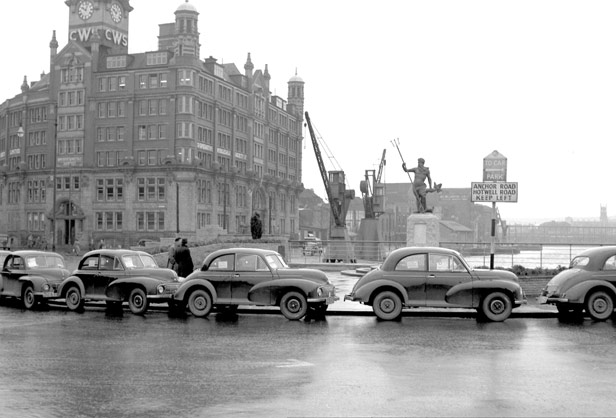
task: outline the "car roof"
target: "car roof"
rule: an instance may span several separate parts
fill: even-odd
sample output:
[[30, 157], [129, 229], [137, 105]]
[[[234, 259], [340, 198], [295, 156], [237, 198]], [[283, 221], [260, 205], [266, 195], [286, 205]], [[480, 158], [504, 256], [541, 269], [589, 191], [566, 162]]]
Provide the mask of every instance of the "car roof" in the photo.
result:
[[19, 250], [15, 251], [11, 251], [13, 252], [8, 251], [5, 253], [10, 254], [22, 256], [38, 256], [51, 255], [63, 258], [61, 254], [53, 252], [46, 251], [30, 250]]
[[235, 252], [241, 252], [251, 254], [259, 254], [263, 255], [270, 254], [279, 254], [274, 250], [259, 248], [245, 247], [237, 247], [233, 248], [219, 249], [210, 254], [221, 254]]
[[151, 256], [150, 254], [144, 251], [133, 250], [127, 249], [97, 249], [88, 252], [83, 256], [89, 256], [97, 254], [102, 254], [115, 256], [130, 255], [136, 255], [134, 254]]
[[577, 268], [582, 268], [586, 270], [598, 270], [602, 269], [604, 265], [606, 260], [610, 257], [616, 254], [616, 246], [602, 246], [585, 250], [578, 254], [574, 257], [588, 257], [591, 261], [585, 266], [577, 266]]
[[411, 247], [405, 247], [399, 248], [391, 252], [387, 257], [383, 263], [383, 269], [393, 268], [401, 259], [410, 255], [416, 254], [435, 253], [449, 255], [454, 255], [458, 257], [462, 258], [459, 252], [448, 248], [436, 247], [424, 247], [415, 246]]

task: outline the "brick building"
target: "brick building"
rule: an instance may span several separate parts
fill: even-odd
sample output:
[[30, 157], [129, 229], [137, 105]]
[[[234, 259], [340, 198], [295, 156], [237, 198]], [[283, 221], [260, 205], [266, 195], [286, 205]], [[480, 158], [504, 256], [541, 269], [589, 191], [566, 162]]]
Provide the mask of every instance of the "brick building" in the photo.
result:
[[199, 12], [187, 0], [175, 10], [175, 22], [159, 25], [158, 50], [129, 54], [129, 18], [133, 10], [129, 0], [65, 0], [69, 12], [68, 43], [60, 50], [54, 30], [50, 44], [50, 70], [33, 83], [24, 79], [20, 94], [0, 104], [0, 233], [6, 233], [13, 246], [23, 245], [28, 238], [59, 246], [103, 240], [112, 245], [133, 246], [139, 239], [157, 239], [178, 234], [200, 240], [221, 233], [247, 233], [252, 213], [260, 212], [265, 231], [289, 236], [299, 231], [298, 195], [303, 189], [301, 174], [304, 81], [296, 75], [289, 80], [287, 100], [271, 94], [269, 68], [255, 69], [249, 52], [242, 72], [233, 64], [219, 64], [214, 57], [200, 59]]

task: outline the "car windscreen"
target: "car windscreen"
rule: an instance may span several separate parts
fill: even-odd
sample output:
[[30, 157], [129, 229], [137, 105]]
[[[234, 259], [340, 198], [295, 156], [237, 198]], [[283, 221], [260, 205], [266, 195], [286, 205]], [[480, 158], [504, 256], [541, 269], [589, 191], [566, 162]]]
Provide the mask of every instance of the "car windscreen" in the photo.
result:
[[150, 256], [143, 255], [137, 254], [127, 254], [122, 256], [122, 261], [124, 265], [127, 269], [140, 269], [147, 268], [158, 267], [154, 259]]
[[589, 262], [590, 260], [588, 256], [577, 256], [572, 260], [570, 264], [570, 268], [581, 267], [586, 266]]
[[65, 266], [64, 262], [62, 258], [56, 256], [40, 255], [30, 256], [26, 257], [26, 264], [28, 268], [32, 269], [47, 268], [51, 267], [64, 268]]
[[265, 256], [266, 262], [267, 262], [269, 267], [273, 270], [285, 268], [289, 268], [289, 267], [282, 258], [279, 254], [270, 254]]

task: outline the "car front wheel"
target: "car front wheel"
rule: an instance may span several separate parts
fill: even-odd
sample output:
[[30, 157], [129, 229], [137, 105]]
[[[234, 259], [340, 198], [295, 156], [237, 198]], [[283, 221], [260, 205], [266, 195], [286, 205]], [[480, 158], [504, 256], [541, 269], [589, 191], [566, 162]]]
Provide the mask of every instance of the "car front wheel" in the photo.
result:
[[84, 301], [81, 296], [80, 290], [76, 286], [72, 286], [67, 290], [65, 298], [67, 307], [72, 311], [76, 311], [82, 309], [84, 304]]
[[25, 309], [33, 309], [36, 304], [36, 299], [32, 285], [27, 285], [24, 289], [22, 295], [22, 303]]
[[510, 315], [513, 307], [511, 299], [505, 294], [501, 292], [494, 292], [489, 294], [483, 299], [481, 307], [481, 314], [487, 319], [494, 322], [501, 322], [507, 319]]
[[212, 308], [212, 299], [209, 293], [205, 290], [201, 289], [197, 289], [190, 293], [188, 300], [188, 307], [191, 313], [196, 317], [203, 317], [207, 316], [210, 312]]
[[589, 295], [586, 301], [586, 310], [592, 319], [599, 321], [603, 321], [609, 318], [612, 314], [614, 310], [614, 303], [612, 297], [606, 292], [602, 290], [593, 292]]
[[402, 309], [402, 301], [398, 294], [392, 291], [382, 291], [374, 298], [372, 306], [374, 312], [379, 319], [386, 320], [392, 320], [396, 319], [401, 315]]
[[149, 302], [146, 294], [144, 290], [140, 288], [134, 288], [130, 293], [128, 301], [129, 307], [132, 313], [138, 315], [143, 315], [147, 310], [149, 306]]
[[308, 304], [306, 299], [304, 295], [298, 292], [292, 291], [287, 293], [281, 298], [280, 303], [280, 308], [281, 312], [287, 319], [292, 320], [299, 320], [305, 316], [307, 312], [308, 308]]

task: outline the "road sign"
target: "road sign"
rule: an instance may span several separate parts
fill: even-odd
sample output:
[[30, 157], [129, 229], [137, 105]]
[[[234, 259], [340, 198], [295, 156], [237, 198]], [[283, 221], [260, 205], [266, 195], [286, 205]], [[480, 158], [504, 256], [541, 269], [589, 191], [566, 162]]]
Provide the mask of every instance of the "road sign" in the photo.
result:
[[471, 189], [471, 202], [517, 202], [518, 198], [518, 182], [473, 182]]
[[505, 182], [507, 175], [507, 158], [496, 150], [484, 158], [483, 163], [483, 181], [492, 181]]

